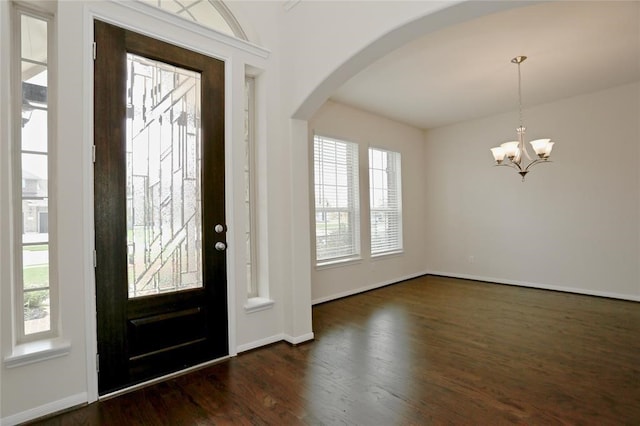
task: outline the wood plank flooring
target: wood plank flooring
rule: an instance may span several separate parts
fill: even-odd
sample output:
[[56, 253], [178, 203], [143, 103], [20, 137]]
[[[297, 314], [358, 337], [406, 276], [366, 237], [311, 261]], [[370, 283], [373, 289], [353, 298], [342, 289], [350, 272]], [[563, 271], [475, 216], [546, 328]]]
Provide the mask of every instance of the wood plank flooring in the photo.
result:
[[230, 360], [174, 379], [35, 423], [39, 425], [402, 425], [457, 424], [497, 425], [506, 424], [551, 425], [579, 424], [602, 425], [640, 424], [640, 303], [431, 276], [427, 276], [313, 307], [315, 341], [295, 347], [282, 343], [244, 353]]

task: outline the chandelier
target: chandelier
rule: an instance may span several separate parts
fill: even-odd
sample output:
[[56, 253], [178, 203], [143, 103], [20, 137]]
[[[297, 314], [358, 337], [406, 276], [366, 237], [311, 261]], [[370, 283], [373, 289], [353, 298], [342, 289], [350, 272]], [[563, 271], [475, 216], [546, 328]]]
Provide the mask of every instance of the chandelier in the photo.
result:
[[[539, 139], [529, 142], [538, 158], [532, 159], [525, 144], [525, 133], [526, 129], [523, 124], [522, 115], [522, 100], [520, 64], [526, 60], [527, 56], [517, 56], [510, 61], [518, 66], [518, 88], [519, 116], [520, 126], [516, 129], [518, 140], [503, 143], [498, 147], [490, 148], [497, 166], [506, 166], [514, 168], [522, 177], [522, 182], [531, 167], [538, 164], [548, 162], [554, 142], [549, 139]], [[523, 160], [523, 154], [527, 161], [526, 166]], [[509, 162], [504, 162], [506, 156]]]

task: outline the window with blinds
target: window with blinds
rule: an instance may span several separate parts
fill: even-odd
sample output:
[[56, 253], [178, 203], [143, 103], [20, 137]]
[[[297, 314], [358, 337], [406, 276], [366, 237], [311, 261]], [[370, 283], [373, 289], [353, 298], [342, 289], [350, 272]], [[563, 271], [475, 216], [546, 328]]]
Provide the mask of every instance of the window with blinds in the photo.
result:
[[403, 250], [402, 233], [402, 203], [401, 180], [401, 156], [398, 152], [369, 148], [370, 211], [371, 239], [371, 254], [375, 256]]
[[318, 265], [360, 256], [359, 216], [358, 155], [358, 145], [354, 143], [333, 139], [316, 135], [314, 139], [314, 175], [316, 261]]

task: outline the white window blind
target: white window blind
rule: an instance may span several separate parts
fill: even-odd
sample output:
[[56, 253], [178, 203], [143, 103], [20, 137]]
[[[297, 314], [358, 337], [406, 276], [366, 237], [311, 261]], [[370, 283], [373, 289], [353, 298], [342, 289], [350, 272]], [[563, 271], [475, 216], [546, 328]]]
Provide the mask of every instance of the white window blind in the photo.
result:
[[360, 253], [359, 218], [358, 153], [358, 144], [315, 135], [314, 140], [314, 175], [316, 258], [318, 264], [358, 256]]
[[369, 148], [370, 211], [371, 233], [371, 255], [377, 255], [399, 251], [403, 249], [402, 234], [402, 203], [401, 180], [401, 156], [398, 152]]

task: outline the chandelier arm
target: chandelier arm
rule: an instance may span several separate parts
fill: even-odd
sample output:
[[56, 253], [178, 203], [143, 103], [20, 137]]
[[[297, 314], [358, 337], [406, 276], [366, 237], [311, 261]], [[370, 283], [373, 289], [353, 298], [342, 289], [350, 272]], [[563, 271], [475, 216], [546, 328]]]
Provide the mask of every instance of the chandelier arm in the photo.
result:
[[534, 160], [533, 159], [530, 155], [528, 151], [527, 147], [525, 143], [525, 137], [526, 129], [525, 127], [521, 125], [517, 130], [519, 146], [520, 152], [521, 150], [520, 155], [524, 152], [525, 157], [530, 161]]
[[527, 167], [523, 170], [526, 172], [533, 166], [538, 164], [545, 163], [550, 163], [551, 161], [547, 159], [537, 159], [528, 164]]
[[496, 164], [493, 166], [504, 166], [512, 168], [519, 171], [523, 171], [521, 167], [516, 163], [513, 162], [509, 163]]
[[519, 171], [523, 171], [523, 170], [521, 162], [521, 158], [520, 161], [512, 161], [511, 163], [513, 166], [513, 168]]

